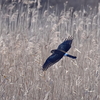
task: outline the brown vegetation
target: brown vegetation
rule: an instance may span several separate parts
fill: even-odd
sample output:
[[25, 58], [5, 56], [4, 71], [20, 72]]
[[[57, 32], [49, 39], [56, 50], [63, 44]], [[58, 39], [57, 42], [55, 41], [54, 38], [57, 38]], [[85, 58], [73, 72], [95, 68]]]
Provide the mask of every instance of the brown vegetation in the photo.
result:
[[[49, 15], [48, 12], [44, 12], [44, 13], [41, 19], [42, 20], [38, 19], [38, 12], [32, 9], [31, 24], [29, 28], [29, 21], [30, 19], [28, 15], [29, 13], [29, 9], [25, 12], [21, 12], [17, 11], [13, 14], [11, 11], [4, 13], [0, 12], [0, 96], [1, 100], [99, 100], [100, 98], [100, 41], [100, 11], [96, 15], [93, 13], [84, 17], [84, 12], [75, 12], [73, 19], [70, 16], [70, 11], [65, 12], [61, 15], [60, 19], [53, 13]], [[71, 50], [68, 52], [77, 56], [77, 59], [75, 60], [65, 57], [60, 61], [53, 66], [48, 69], [45, 73], [40, 69], [42, 65], [46, 59], [50, 54], [51, 49], [55, 49], [67, 36], [72, 35], [74, 39]]]

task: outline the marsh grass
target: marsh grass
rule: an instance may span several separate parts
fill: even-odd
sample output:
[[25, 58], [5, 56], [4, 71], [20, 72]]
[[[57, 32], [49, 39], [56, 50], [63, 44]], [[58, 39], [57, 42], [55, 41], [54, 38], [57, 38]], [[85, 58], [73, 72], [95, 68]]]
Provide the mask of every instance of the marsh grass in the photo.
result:
[[[1, 100], [99, 100], [100, 98], [100, 41], [100, 9], [97, 14], [91, 13], [87, 16], [84, 17], [84, 12], [78, 11], [80, 12], [74, 12], [73, 20], [70, 16], [70, 11], [65, 12], [67, 13], [62, 13], [60, 17], [56, 16], [54, 12], [50, 14], [46, 11], [44, 12], [42, 18], [41, 16], [39, 20], [39, 13], [34, 8], [33, 10], [27, 9], [26, 11], [20, 10], [16, 10], [16, 12], [12, 13], [12, 10], [6, 11], [4, 14], [3, 9], [0, 12], [0, 96]], [[44, 62], [49, 55], [51, 50], [56, 48], [64, 39], [68, 37], [73, 35], [74, 39], [72, 47], [68, 53], [77, 56], [77, 59], [75, 60], [65, 57], [60, 61], [53, 66], [49, 68], [45, 73], [41, 69]]]

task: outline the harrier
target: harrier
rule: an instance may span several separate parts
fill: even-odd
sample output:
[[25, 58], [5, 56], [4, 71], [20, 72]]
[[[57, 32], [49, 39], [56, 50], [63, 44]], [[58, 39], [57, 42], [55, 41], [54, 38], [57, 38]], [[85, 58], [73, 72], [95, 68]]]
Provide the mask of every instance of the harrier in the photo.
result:
[[68, 38], [64, 40], [64, 42], [59, 45], [57, 49], [51, 50], [52, 55], [49, 56], [43, 65], [42, 68], [43, 71], [47, 70], [48, 68], [57, 62], [64, 56], [70, 57], [71, 58], [76, 59], [76, 56], [72, 56], [72, 55], [66, 53], [71, 47], [71, 46], [73, 39], [72, 37], [68, 37]]

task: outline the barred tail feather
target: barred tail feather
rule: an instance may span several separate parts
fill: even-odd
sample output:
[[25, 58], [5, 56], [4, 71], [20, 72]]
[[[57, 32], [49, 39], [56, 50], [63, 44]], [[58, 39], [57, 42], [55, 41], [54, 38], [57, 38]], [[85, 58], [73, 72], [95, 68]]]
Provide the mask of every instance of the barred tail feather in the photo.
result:
[[69, 54], [65, 53], [65, 55], [63, 55], [74, 59], [78, 58], [75, 56], [73, 56]]

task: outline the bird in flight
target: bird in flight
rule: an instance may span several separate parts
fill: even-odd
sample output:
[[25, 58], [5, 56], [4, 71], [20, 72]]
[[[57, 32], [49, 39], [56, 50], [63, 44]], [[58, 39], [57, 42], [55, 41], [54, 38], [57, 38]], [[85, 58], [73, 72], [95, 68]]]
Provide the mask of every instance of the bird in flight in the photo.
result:
[[42, 70], [45, 71], [51, 66], [55, 64], [57, 62], [64, 56], [71, 57], [69, 58], [76, 59], [76, 56], [72, 56], [72, 55], [66, 53], [71, 47], [71, 46], [73, 39], [72, 37], [68, 37], [68, 38], [64, 40], [64, 42], [59, 45], [57, 49], [51, 50], [52, 55], [49, 56], [45, 62], [42, 67]]

